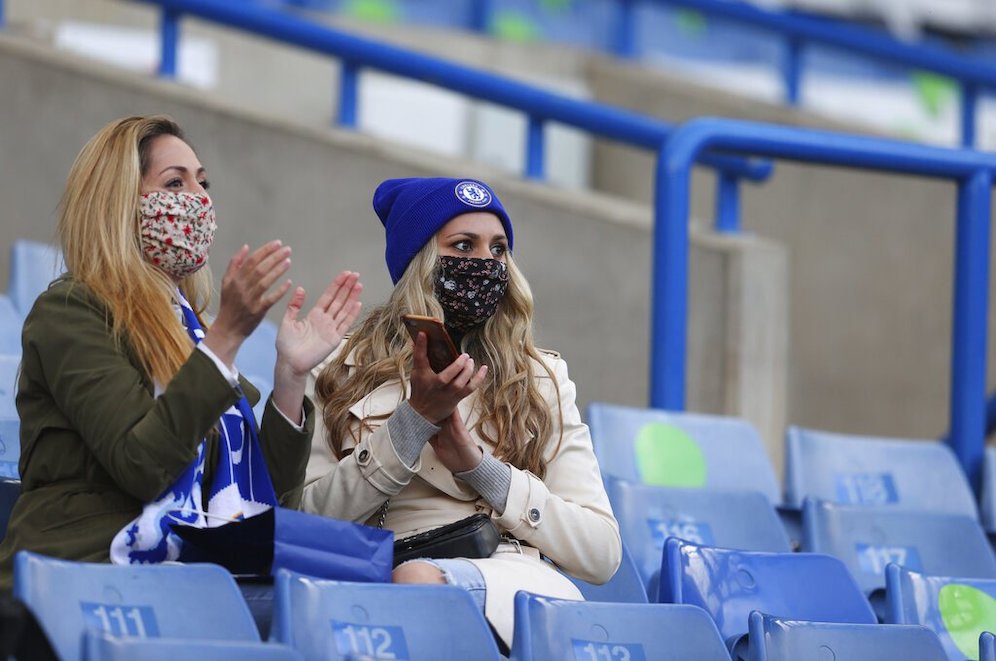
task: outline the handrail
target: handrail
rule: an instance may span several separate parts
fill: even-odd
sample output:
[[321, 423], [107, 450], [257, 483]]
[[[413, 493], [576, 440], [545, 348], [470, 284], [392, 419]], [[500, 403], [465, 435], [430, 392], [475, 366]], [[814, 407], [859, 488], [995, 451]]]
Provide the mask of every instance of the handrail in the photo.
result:
[[[786, 99], [790, 105], [798, 105], [801, 85], [803, 51], [806, 45], [816, 43], [907, 67], [928, 71], [952, 78], [961, 83], [961, 145], [967, 147], [975, 144], [977, 104], [980, 90], [996, 90], [996, 67], [977, 59], [966, 57], [936, 46], [906, 43], [893, 37], [856, 26], [832, 25], [823, 20], [797, 13], [768, 10], [744, 2], [731, 0], [648, 0], [653, 2], [691, 9], [778, 33], [784, 37], [786, 50], [782, 68]], [[614, 51], [620, 57], [634, 56], [634, 20], [626, 15], [635, 12], [634, 0], [620, 0], [617, 35]]]
[[[981, 90], [996, 90], [996, 67], [977, 59], [970, 58], [936, 46], [909, 43], [863, 27], [835, 24], [790, 10], [783, 11], [769, 10], [738, 0], [616, 0], [616, 13], [610, 49], [615, 56], [628, 59], [637, 56], [635, 35], [639, 27], [636, 15], [637, 7], [642, 4], [670, 5], [686, 8], [780, 34], [784, 39], [785, 52], [782, 62], [782, 74], [786, 102], [790, 105], [798, 105], [800, 98], [803, 56], [806, 46], [815, 43], [876, 59], [949, 77], [961, 83], [961, 144], [965, 147], [975, 145], [977, 104]], [[466, 26], [473, 31], [487, 32], [490, 26], [488, 14], [493, 8], [493, 0], [474, 0], [471, 19]]]
[[953, 149], [824, 131], [733, 120], [698, 118], [677, 127], [663, 148], [658, 161], [654, 246], [651, 372], [651, 406], [679, 410], [684, 409], [688, 274], [688, 225], [691, 167], [707, 148], [747, 155], [942, 178], [958, 183], [952, 339], [949, 442], [972, 483], [978, 486], [985, 438], [986, 404], [986, 367], [991, 196], [996, 172], [996, 155], [965, 149]]
[[[544, 127], [546, 122], [557, 122], [583, 130], [594, 135], [657, 151], [674, 126], [667, 122], [596, 102], [573, 99], [513, 79], [349, 34], [272, 8], [253, 3], [235, 3], [228, 0], [132, 0], [162, 8], [162, 57], [159, 71], [162, 76], [175, 76], [180, 20], [185, 14], [341, 59], [339, 125], [355, 128], [359, 70], [370, 68], [428, 83], [482, 100], [524, 111], [528, 122], [525, 177], [538, 179], [543, 177]], [[771, 175], [771, 164], [717, 154], [704, 154], [701, 163], [715, 168], [723, 185], [718, 186], [716, 196], [717, 218], [739, 218], [739, 199], [729, 182], [738, 180], [763, 181]], [[721, 231], [736, 230], [735, 226], [727, 223], [720, 227]]]

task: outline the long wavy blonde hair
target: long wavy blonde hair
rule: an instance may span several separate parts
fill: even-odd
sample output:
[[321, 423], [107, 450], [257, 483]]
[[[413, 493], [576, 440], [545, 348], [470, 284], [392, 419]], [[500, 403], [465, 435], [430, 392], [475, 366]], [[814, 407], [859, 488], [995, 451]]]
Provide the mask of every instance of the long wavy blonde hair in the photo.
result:
[[[149, 165], [153, 140], [159, 136], [170, 135], [184, 139], [182, 129], [168, 116], [133, 116], [111, 122], [90, 139], [77, 156], [71, 168], [60, 205], [58, 232], [67, 269], [72, 279], [87, 286], [108, 308], [113, 335], [118, 342], [125, 338], [145, 372], [157, 383], [167, 384], [192, 352], [192, 343], [176, 317], [171, 303], [176, 286], [169, 276], [143, 259], [139, 236], [139, 201], [142, 179]], [[180, 288], [199, 316], [208, 304], [212, 282], [209, 269], [204, 268], [180, 282]]]
[[[546, 471], [547, 443], [554, 431], [554, 415], [557, 415], [558, 447], [562, 437], [562, 416], [556, 379], [534, 346], [532, 331], [533, 297], [526, 279], [516, 267], [510, 253], [506, 255], [506, 263], [509, 274], [508, 288], [494, 315], [481, 326], [468, 332], [463, 338], [461, 348], [473, 358], [476, 365], [489, 365], [489, 377], [478, 393], [481, 410], [475, 427], [479, 436], [494, 447], [494, 455], [499, 459], [543, 477]], [[412, 365], [413, 345], [401, 321], [402, 314], [416, 314], [444, 318], [444, 311], [434, 295], [433, 283], [438, 261], [438, 251], [434, 237], [414, 257], [385, 304], [372, 310], [332, 362], [325, 368], [316, 381], [316, 389], [328, 435], [326, 441], [336, 457], [341, 458], [343, 441], [348, 436], [358, 442], [359, 430], [352, 421], [348, 409], [363, 397], [388, 381], [406, 381]], [[557, 410], [553, 411], [536, 386], [536, 369], [544, 369], [557, 391]], [[357, 366], [352, 370], [344, 363], [349, 355]], [[368, 430], [372, 427], [366, 419], [359, 423]]]

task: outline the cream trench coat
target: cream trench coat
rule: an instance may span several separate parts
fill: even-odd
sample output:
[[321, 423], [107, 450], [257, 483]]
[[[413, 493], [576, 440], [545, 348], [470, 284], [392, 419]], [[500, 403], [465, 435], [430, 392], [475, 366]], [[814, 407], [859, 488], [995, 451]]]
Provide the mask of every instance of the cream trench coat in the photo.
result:
[[[397, 539], [450, 523], [480, 511], [489, 512], [498, 527], [525, 544], [502, 544], [490, 558], [472, 561], [481, 571], [487, 586], [485, 614], [507, 645], [511, 645], [514, 595], [519, 590], [568, 599], [582, 599], [575, 586], [540, 557], [540, 553], [562, 570], [585, 581], [600, 584], [610, 580], [621, 561], [621, 538], [603, 484], [587, 426], [583, 423], [575, 401], [576, 389], [567, 372], [567, 364], [554, 352], [540, 352], [557, 381], [564, 428], [563, 439], [555, 454], [558, 417], [554, 415], [555, 431], [550, 443], [546, 477], [542, 480], [527, 471], [511, 467], [511, 484], [504, 512], [499, 516], [468, 484], [455, 477], [439, 460], [428, 443], [414, 467], [405, 466], [394, 452], [386, 419], [408, 395], [409, 387], [394, 381], [381, 386], [349, 408], [357, 423], [366, 417], [373, 430], [362, 432], [359, 444], [345, 438], [343, 447], [353, 451], [337, 462], [326, 443], [320, 410], [316, 421], [301, 510], [377, 526], [377, 513], [384, 501], [391, 499], [384, 527], [395, 531]], [[474, 440], [489, 454], [494, 449], [475, 434], [477, 392], [462, 401], [458, 408]], [[557, 390], [544, 369], [535, 366], [539, 389], [555, 413], [558, 405]], [[316, 376], [335, 354], [314, 370]], [[308, 393], [313, 396], [313, 378]]]

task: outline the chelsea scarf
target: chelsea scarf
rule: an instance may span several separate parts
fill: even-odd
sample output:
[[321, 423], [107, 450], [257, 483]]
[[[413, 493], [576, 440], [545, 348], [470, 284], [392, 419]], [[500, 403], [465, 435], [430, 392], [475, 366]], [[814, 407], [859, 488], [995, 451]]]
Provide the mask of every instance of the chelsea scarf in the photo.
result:
[[[209, 488], [206, 511], [202, 510], [202, 488], [207, 444], [203, 439], [199, 445], [197, 457], [173, 483], [155, 500], [145, 505], [140, 515], [116, 534], [112, 541], [110, 551], [111, 561], [116, 564], [135, 564], [174, 561], [180, 557], [182, 541], [170, 528], [171, 522], [201, 527], [211, 527], [256, 515], [276, 505], [276, 497], [260, 446], [253, 411], [241, 390], [238, 402], [223, 414], [218, 424], [218, 459], [214, 478]], [[194, 312], [184, 297], [178, 292], [183, 324], [195, 345], [203, 339], [205, 334]]]

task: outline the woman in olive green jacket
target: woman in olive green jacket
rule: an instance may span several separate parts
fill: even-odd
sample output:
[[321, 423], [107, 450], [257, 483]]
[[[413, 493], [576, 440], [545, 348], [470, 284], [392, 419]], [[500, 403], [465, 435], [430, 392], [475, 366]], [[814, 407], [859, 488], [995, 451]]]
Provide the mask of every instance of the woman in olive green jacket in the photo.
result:
[[[218, 312], [210, 328], [202, 322], [212, 278], [204, 266], [216, 226], [204, 169], [172, 119], [155, 116], [126, 118], [106, 125], [80, 152], [70, 172], [60, 210], [59, 233], [68, 272], [39, 297], [26, 320], [22, 335], [22, 361], [16, 401], [20, 418], [22, 490], [0, 550], [0, 587], [11, 587], [13, 555], [21, 548], [73, 560], [106, 562], [112, 557], [111, 544], [128, 549], [124, 561], [145, 561], [152, 556], [130, 551], [138, 536], [144, 549], [155, 548], [163, 560], [176, 559], [178, 541], [158, 525], [136, 531], [149, 503], [167, 497], [180, 479], [193, 474], [198, 487], [187, 503], [203, 524], [219, 457], [241, 463], [254, 423], [247, 407], [259, 401], [259, 392], [238, 375], [233, 362], [240, 345], [292, 285], [282, 278], [290, 266], [290, 249], [275, 240], [250, 253], [246, 245], [233, 257], [223, 277]], [[306, 315], [299, 317], [304, 300], [304, 289], [295, 289], [279, 328], [273, 394], [267, 403], [258, 436], [276, 495], [284, 506], [297, 506], [313, 430], [313, 407], [304, 395], [307, 373], [336, 347], [358, 313], [360, 286], [356, 273], [344, 272], [337, 276]], [[221, 433], [234, 451], [219, 452]]]

